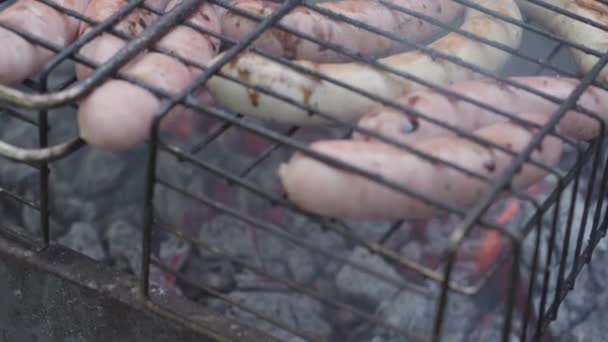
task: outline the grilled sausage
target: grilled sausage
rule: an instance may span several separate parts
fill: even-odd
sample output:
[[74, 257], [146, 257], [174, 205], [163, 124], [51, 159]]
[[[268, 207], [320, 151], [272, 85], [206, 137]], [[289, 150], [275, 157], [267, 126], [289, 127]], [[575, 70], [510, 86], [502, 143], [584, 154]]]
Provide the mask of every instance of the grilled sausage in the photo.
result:
[[[471, 131], [497, 122], [509, 120], [509, 118], [451, 96], [444, 95], [436, 91], [425, 90], [412, 93], [395, 101], [403, 106], [415, 109], [425, 116], [447, 124], [464, 131]], [[531, 111], [542, 114], [550, 115], [559, 108], [559, 104], [515, 86], [510, 86], [494, 80], [471, 80], [457, 83], [447, 87], [448, 90], [475, 100], [486, 105], [513, 115]], [[363, 116], [359, 122], [358, 126], [406, 144], [436, 136], [454, 135], [454, 132], [430, 122], [387, 106], [375, 109]], [[533, 76], [529, 77], [513, 77], [509, 79], [547, 95], [565, 100], [580, 82], [575, 79], [543, 76]], [[558, 126], [563, 133], [575, 139], [589, 140], [598, 135], [600, 127], [599, 121], [577, 111], [569, 111], [561, 120]], [[578, 100], [577, 105], [601, 116], [604, 120], [608, 119], [608, 92], [596, 87], [588, 87]], [[353, 140], [369, 140], [368, 136], [358, 133], [353, 133]]]
[[[147, 90], [122, 80], [109, 80], [84, 99], [79, 109], [78, 120], [81, 137], [90, 144], [104, 150], [123, 150], [142, 142], [148, 137], [154, 115], [161, 105], [161, 100]], [[200, 70], [186, 65], [175, 58], [156, 52], [148, 52], [125, 68], [126, 73], [147, 84], [153, 85], [171, 93], [177, 93], [186, 87], [197, 75]], [[158, 45], [187, 60], [198, 63], [204, 64], [219, 52], [219, 41], [209, 35], [201, 33], [181, 24], [160, 40]], [[213, 6], [205, 2], [190, 16], [190, 23], [218, 32], [220, 29], [219, 18]], [[172, 117], [177, 117], [185, 109], [181, 106], [176, 106], [166, 117], [170, 121]], [[182, 0], [173, 0], [167, 7], [169, 11]]]
[[[79, 52], [84, 56], [99, 64], [105, 63], [109, 59], [117, 52], [126, 45], [126, 41], [110, 33], [104, 32], [93, 39], [83, 46]], [[114, 29], [122, 32], [132, 37], [139, 35], [148, 26], [158, 19], [158, 15], [143, 8], [137, 7], [126, 16], [120, 20], [114, 25]], [[91, 0], [91, 1], [85, 12], [85, 16], [93, 20], [100, 22], [106, 19], [123, 7], [127, 5], [128, 0]], [[152, 8], [163, 11], [170, 0], [145, 0], [144, 3]], [[76, 74], [78, 79], [84, 79], [91, 73], [91, 69], [79, 63], [76, 67]], [[78, 34], [81, 36], [93, 28], [89, 25], [82, 23]], [[127, 66], [131, 64], [142, 56], [143, 52], [129, 62]]]
[[[261, 86], [303, 105], [308, 105], [343, 120], [355, 121], [378, 102], [340, 86], [302, 73], [252, 53], [243, 53], [221, 68], [223, 73], [246, 82]], [[260, 118], [286, 123], [304, 125], [325, 124], [329, 122], [317, 115], [312, 116], [306, 111], [279, 99], [254, 90], [220, 76], [214, 76], [207, 84], [209, 90], [219, 104], [233, 111]], [[315, 71], [364, 91], [387, 98], [394, 98], [423, 87], [418, 83], [377, 69], [372, 66], [358, 63], [330, 64], [320, 64], [297, 60], [296, 65]], [[382, 64], [424, 79], [428, 82], [442, 84], [481, 77], [470, 69], [421, 51], [411, 51], [378, 60]], [[502, 67], [509, 57], [509, 53], [453, 32], [436, 41], [430, 46], [433, 50], [442, 52], [492, 72]], [[462, 30], [513, 48], [519, 47], [523, 29], [469, 7], [465, 13], [465, 19]], [[520, 19], [519, 9], [513, 0], [474, 0], [474, 4], [514, 19]], [[216, 57], [212, 62], [222, 57]]]
[[[78, 34], [79, 21], [75, 18], [62, 13], [36, 0], [19, 0], [0, 13], [0, 22], [8, 26], [24, 31], [38, 38], [54, 44], [61, 48], [72, 42]], [[7, 85], [18, 84], [39, 72], [54, 55], [52, 51], [41, 46], [29, 42], [20, 36], [4, 28], [0, 28], [0, 44], [5, 47], [0, 50], [0, 83]], [[57, 5], [79, 13], [84, 12], [89, 0], [54, 0]]]
[[[339, 169], [297, 152], [289, 161], [279, 167], [279, 177], [290, 200], [306, 211], [325, 216], [358, 219], [426, 219], [442, 213], [437, 208], [411, 196], [403, 194], [359, 175]], [[465, 174], [447, 165], [428, 161], [412, 154], [381, 143], [347, 140], [327, 140], [312, 143], [310, 147], [315, 151], [362, 169], [379, 175], [430, 198], [443, 200], [454, 205], [466, 208], [474, 204], [487, 188], [488, 184], [479, 179]], [[415, 145], [416, 149], [492, 179], [497, 178], [511, 163], [514, 157], [495, 148], [485, 147], [470, 140], [458, 137], [439, 137], [420, 142]], [[527, 144], [536, 130], [510, 121], [487, 126], [476, 131], [478, 136], [515, 152], [521, 151]], [[558, 138], [547, 136], [531, 157], [551, 165], [559, 161], [562, 143]], [[517, 188], [527, 187], [541, 180], [547, 172], [528, 163], [514, 177], [513, 186]], [[542, 124], [548, 116], [536, 114], [525, 114], [525, 119]]]
[[[561, 36], [567, 40], [589, 48], [603, 54], [608, 50], [608, 31], [594, 27], [579, 20], [561, 14], [551, 9], [537, 5], [526, 0], [517, 0], [520, 7], [524, 15], [537, 20], [548, 28], [553, 32]], [[545, 2], [569, 13], [577, 15], [603, 25], [608, 25], [608, 5], [603, 4], [596, 0], [544, 0]], [[598, 61], [598, 58], [594, 56], [581, 51], [575, 48], [570, 48], [571, 51], [580, 69], [583, 73], [589, 72]], [[604, 83], [608, 82], [608, 67], [604, 67], [598, 76], [597, 80]]]
[[[304, 7], [297, 7], [281, 19], [281, 24], [329, 43], [339, 45], [352, 51], [370, 57], [383, 57], [402, 49], [400, 43], [364, 29]], [[441, 27], [410, 15], [403, 11], [392, 9], [377, 1], [363, 0], [344, 0], [337, 2], [322, 3], [318, 6], [337, 15], [358, 21], [411, 42], [421, 43], [440, 31]], [[267, 51], [292, 59], [301, 59], [318, 62], [344, 62], [352, 59], [340, 53], [279, 29], [273, 28], [262, 34], [252, 45]], [[465, 7], [451, 0], [388, 0], [390, 4], [428, 16], [445, 23], [453, 21], [463, 13]], [[229, 10], [222, 19], [222, 32], [235, 40], [241, 40], [260, 23], [249, 19]], [[281, 4], [263, 0], [237, 0], [232, 4], [238, 9], [265, 17], [271, 14]]]

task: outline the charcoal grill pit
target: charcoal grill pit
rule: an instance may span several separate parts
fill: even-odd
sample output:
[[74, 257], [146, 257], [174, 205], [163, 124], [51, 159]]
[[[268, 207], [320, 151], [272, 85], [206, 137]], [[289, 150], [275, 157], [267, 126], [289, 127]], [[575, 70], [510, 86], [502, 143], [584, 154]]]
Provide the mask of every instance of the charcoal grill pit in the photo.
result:
[[[6, 256], [0, 266], [13, 297], [7, 302], [12, 311], [37, 312], [37, 305], [48, 308], [47, 315], [58, 314], [56, 303], [73, 295], [72, 307], [99, 306], [99, 321], [84, 319], [81, 326], [32, 315], [31, 322], [50, 325], [49, 340], [62, 340], [67, 332], [114, 325], [117, 299], [121, 310], [138, 312], [131, 324], [145, 331], [155, 324], [158, 328], [145, 334], [108, 332], [114, 338], [167, 340], [175, 330], [186, 340], [200, 338], [212, 341], [232, 340], [331, 341], [585, 341], [603, 336], [603, 327], [588, 327], [608, 311], [607, 291], [608, 275], [601, 265], [608, 260], [608, 244], [602, 239], [608, 226], [604, 200], [608, 174], [605, 134], [588, 143], [566, 142], [568, 149], [559, 165], [535, 188], [526, 193], [508, 188], [512, 177], [525, 159], [523, 154], [499, 180], [492, 182], [478, 204], [466, 212], [452, 211], [429, 222], [353, 220], [319, 217], [300, 210], [286, 199], [276, 176], [277, 167], [296, 151], [309, 151], [305, 145], [320, 138], [349, 136], [355, 128], [345, 123], [331, 127], [291, 127], [238, 115], [221, 108], [202, 106], [188, 95], [240, 52], [249, 49], [285, 65], [290, 62], [249, 47], [255, 36], [275, 25], [282, 15], [299, 4], [315, 10], [314, 1], [285, 0], [275, 14], [262, 22], [249, 38], [236, 43], [218, 33], [227, 52], [221, 63], [203, 70], [193, 85], [179, 94], [171, 94], [119, 75], [166, 100], [159, 118], [177, 103], [193, 108], [196, 113], [169, 133], [154, 129], [147, 144], [119, 153], [100, 152], [79, 139], [74, 115], [78, 99], [113, 74], [135, 53], [152, 44], [202, 1], [186, 0], [102, 66], [93, 65], [74, 52], [90, 37], [82, 37], [62, 50], [2, 24], [6, 28], [59, 53], [40, 74], [10, 91], [1, 86], [0, 169], [0, 253]], [[573, 75], [606, 90], [592, 78], [608, 60], [608, 52], [597, 51], [600, 60], [591, 75], [580, 75], [568, 46], [535, 22], [521, 22], [524, 32], [522, 44], [502, 70], [490, 78], [503, 79], [515, 75]], [[47, 282], [68, 289], [62, 294], [23, 301], [23, 292], [44, 293]], [[87, 63], [96, 70], [84, 83], [75, 83], [73, 63]], [[575, 95], [564, 101], [555, 117], [575, 103]], [[92, 31], [107, 31], [117, 14]], [[124, 11], [145, 6], [141, 0], [132, 0]], [[226, 0], [208, 0], [231, 10]], [[67, 315], [81, 315], [84, 311], [63, 309]], [[445, 25], [446, 31], [458, 29], [460, 22]], [[23, 336], [5, 327], [4, 336]], [[504, 188], [510, 191], [510, 197], [496, 196]], [[349, 54], [360, 63], [370, 63], [367, 59]], [[548, 125], [536, 137], [550, 134]], [[12, 320], [0, 316], [1, 327]], [[454, 0], [468, 7], [470, 0]], [[82, 333], [76, 340], [94, 337]], [[81, 20], [89, 20], [75, 13], [69, 14]], [[369, 177], [389, 186], [380, 177]], [[37, 0], [54, 7], [51, 0]]]

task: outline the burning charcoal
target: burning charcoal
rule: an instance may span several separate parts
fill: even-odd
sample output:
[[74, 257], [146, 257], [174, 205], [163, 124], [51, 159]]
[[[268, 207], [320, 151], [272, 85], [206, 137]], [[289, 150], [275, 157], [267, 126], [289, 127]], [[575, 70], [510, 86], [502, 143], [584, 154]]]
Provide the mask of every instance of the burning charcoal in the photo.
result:
[[115, 266], [119, 269], [139, 274], [141, 262], [141, 242], [142, 240], [141, 231], [126, 220], [119, 220], [111, 223], [105, 234], [104, 238], [107, 243], [109, 257]]
[[159, 250], [159, 255], [160, 259], [164, 262], [170, 267], [175, 270], [181, 269], [191, 252], [191, 244], [187, 241], [176, 237], [172, 235], [169, 235], [161, 242]]
[[[167, 235], [160, 244], [158, 253], [158, 257], [161, 263], [174, 272], [179, 272], [190, 255], [191, 249], [190, 243], [173, 235]], [[150, 276], [152, 284], [164, 290], [171, 292], [181, 292], [176, 285], [177, 280], [175, 275], [170, 272], [165, 272], [153, 265], [154, 271], [152, 273], [152, 267]]]
[[[363, 296], [375, 302], [379, 302], [394, 295], [398, 290], [396, 287], [377, 277], [346, 264], [342, 268], [336, 276], [336, 284], [338, 289], [349, 294], [354, 295]], [[381, 274], [395, 279], [399, 279], [397, 272], [380, 257], [370, 253], [369, 251], [361, 247], [357, 247], [350, 255], [349, 260], [355, 264], [362, 266]]]
[[164, 295], [169, 293], [178, 295], [182, 295], [181, 289], [175, 285], [175, 277], [165, 272], [159, 268], [152, 264], [150, 266], [149, 277], [150, 287], [150, 291], [153, 291], [160, 295]]
[[250, 324], [261, 330], [270, 334], [282, 341], [303, 341], [302, 339], [278, 327], [267, 321], [268, 318], [279, 322], [293, 330], [305, 333], [308, 336], [315, 337], [314, 340], [324, 340], [331, 334], [331, 328], [322, 314], [322, 308], [321, 304], [311, 298], [300, 295], [285, 294], [280, 292], [237, 292], [230, 295], [231, 299], [236, 301], [243, 307], [258, 313], [265, 315], [266, 319], [255, 315], [242, 309], [234, 307], [229, 310], [228, 315], [240, 319], [244, 320], [246, 324]]
[[89, 223], [81, 222], [75, 222], [70, 228], [67, 234], [59, 238], [59, 243], [65, 246], [96, 260], [105, 260], [106, 254], [97, 230]]
[[[379, 315], [382, 320], [394, 326], [418, 336], [431, 336], [435, 314], [437, 307], [438, 295], [427, 296], [409, 289], [405, 289], [395, 296], [385, 299], [379, 308]], [[442, 341], [451, 342], [464, 341], [466, 327], [470, 326], [476, 320], [478, 311], [472, 299], [456, 293], [450, 293], [444, 319]], [[394, 333], [385, 333], [386, 341], [393, 341]]]

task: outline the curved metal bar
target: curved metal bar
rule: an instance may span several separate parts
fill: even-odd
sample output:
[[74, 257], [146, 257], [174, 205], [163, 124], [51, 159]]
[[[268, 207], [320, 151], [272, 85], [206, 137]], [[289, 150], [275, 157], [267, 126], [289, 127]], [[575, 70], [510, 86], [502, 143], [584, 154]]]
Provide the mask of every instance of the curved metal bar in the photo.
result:
[[80, 138], [75, 138], [73, 140], [52, 146], [36, 149], [32, 149], [22, 148], [0, 141], [0, 156], [2, 156], [12, 160], [26, 162], [37, 162], [57, 160], [74, 152], [86, 145], [86, 142]]
[[150, 45], [154, 43], [167, 33], [174, 28], [176, 24], [186, 19], [191, 12], [200, 4], [201, 0], [190, 0], [182, 2], [155, 22], [139, 36], [133, 39], [113, 56], [111, 60], [103, 64], [93, 72], [90, 76], [67, 89], [56, 92], [44, 94], [29, 94], [5, 85], [0, 85], [0, 102], [4, 102], [9, 104], [29, 109], [46, 109], [55, 108], [70, 102], [75, 101], [86, 94], [99, 84], [100, 79], [107, 77], [116, 72], [132, 58]]

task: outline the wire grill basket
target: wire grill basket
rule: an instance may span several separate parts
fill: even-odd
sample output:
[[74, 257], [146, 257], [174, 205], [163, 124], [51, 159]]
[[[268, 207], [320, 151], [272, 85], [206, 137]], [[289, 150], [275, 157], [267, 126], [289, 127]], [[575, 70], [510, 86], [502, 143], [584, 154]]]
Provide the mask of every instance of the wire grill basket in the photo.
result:
[[[0, 86], [3, 119], [37, 132], [37, 141], [24, 142], [20, 137], [2, 137], [0, 151], [6, 163], [18, 162], [36, 171], [37, 182], [34, 190], [15, 189], [6, 178], [0, 185], [0, 194], [6, 200], [32, 209], [38, 217], [39, 234], [23, 235], [21, 229], [0, 223], [13, 238], [31, 240], [42, 248], [51, 242], [53, 218], [50, 170], [91, 148], [76, 135], [54, 143], [50, 138], [55, 122], [70, 120], [80, 101], [109, 78], [118, 78], [137, 85], [163, 99], [144, 147], [136, 152], [147, 157], [141, 190], [141, 226], [139, 288], [143, 301], [150, 301], [151, 273], [159, 271], [204, 294], [204, 303], [246, 313], [285, 339], [322, 340], [330, 338], [284, 321], [230, 294], [235, 288], [244, 293], [250, 278], [239, 278], [221, 288], [173, 269], [157, 252], [155, 239], [168, 236], [188, 242], [201, 254], [271, 283], [277, 295], [298, 296], [322, 306], [326, 316], [349, 316], [355, 332], [339, 336], [355, 340], [370, 340], [369, 334], [392, 336], [393, 340], [447, 340], [460, 319], [452, 306], [488, 295], [497, 297], [487, 309], [498, 317], [501, 340], [541, 340], [560, 308], [605, 233], [607, 216], [603, 210], [607, 177], [603, 114], [577, 107], [582, 114], [597, 120], [598, 134], [590, 141], [578, 141], [555, 130], [561, 119], [577, 106], [578, 99], [591, 86], [607, 90], [601, 76], [608, 54], [584, 42], [570, 40], [544, 24], [517, 17], [483, 7], [488, 1], [453, 0], [465, 7], [465, 12], [473, 9], [512, 30], [508, 39], [519, 42], [512, 47], [462, 30], [462, 22], [444, 23], [383, 0], [377, 2], [442, 28], [429, 42], [454, 33], [507, 59], [495, 72], [435, 49], [427, 42], [412, 42], [356, 20], [335, 14], [312, 1], [288, 0], [277, 4], [272, 14], [264, 17], [235, 8], [229, 0], [184, 0], [170, 12], [162, 13], [140, 0], [134, 0], [100, 23], [48, 0], [36, 0], [94, 27], [64, 48], [2, 22], [1, 27], [56, 53], [38, 74], [17, 87]], [[356, 85], [331, 77], [330, 72], [258, 49], [253, 42], [270, 30], [281, 30], [340, 54], [352, 64], [390, 76], [392, 84], [412, 84], [411, 89], [430, 89], [462, 103], [478, 105], [522, 125], [522, 119], [449, 89], [447, 84], [439, 84], [395, 67], [383, 59], [371, 58], [278, 23], [298, 6], [398, 42], [402, 51], [417, 51], [474, 78], [490, 79], [556, 103], [558, 108], [544, 124], [536, 127], [527, 146], [513, 155], [508, 165], [493, 179], [439, 159], [411, 144], [406, 144], [361, 127], [351, 120], [341, 119], [317, 106], [289, 92], [289, 86], [275, 88], [252, 84], [251, 77], [236, 77], [235, 60], [250, 55], [262, 56], [268, 65], [304, 75], [331, 90], [340, 88], [358, 100], [352, 106], [368, 101], [396, 109], [421, 122], [436, 125], [455, 136], [499, 149], [494, 143], [397, 102], [394, 97], [368, 91], [363, 79]], [[440, 233], [423, 237], [424, 244], [439, 244], [439, 251], [432, 262], [413, 254], [394, 239], [413, 238], [429, 223], [418, 220], [363, 220], [321, 216], [302, 209], [293, 203], [278, 184], [277, 167], [296, 152], [367, 179], [440, 210], [435, 222], [445, 228], [427, 227]], [[355, 133], [368, 135], [403, 151], [486, 184], [473, 205], [467, 207], [418, 191], [414, 187], [315, 151], [309, 144], [319, 138], [348, 139]], [[145, 84], [119, 71], [129, 60], [145, 49], [169, 53], [152, 45], [177, 25], [185, 25], [222, 40], [222, 55], [209, 65], [171, 56], [200, 71], [193, 83], [172, 95], [153, 84]], [[256, 250], [281, 245], [277, 258], [287, 258], [291, 248], [313, 256], [328, 267], [305, 281], [274, 264], [242, 256], [239, 248], [251, 235], [259, 234]], [[239, 41], [184, 21], [204, 1], [259, 23]], [[161, 121], [176, 104], [188, 107], [208, 125], [188, 138], [165, 137], [159, 126]], [[183, 208], [170, 206], [173, 200], [225, 218], [206, 240], [174, 219]], [[271, 121], [227, 109], [242, 101], [273, 103], [279, 110], [265, 115], [277, 117], [290, 115], [323, 118], [326, 124], [310, 126]], [[100, 66], [78, 53], [79, 49], [101, 32], [111, 32], [129, 43]], [[559, 98], [537, 91], [510, 77], [542, 75], [576, 78], [580, 80], [567, 97]], [[356, 275], [341, 283], [360, 282], [375, 290], [356, 290], [368, 297], [385, 290], [395, 294], [381, 303], [339, 295], [317, 278], [342, 277], [346, 271]], [[211, 79], [249, 87], [222, 106], [203, 105], [194, 94]], [[431, 303], [426, 329], [416, 329], [383, 313], [393, 300], [396, 305], [415, 306], [418, 301]], [[136, 7], [159, 13], [159, 19], [134, 38], [111, 27]], [[513, 181], [524, 165], [534, 165], [545, 172], [541, 193], [517, 188]], [[604, 24], [561, 9], [561, 1], [521, 0], [516, 3], [543, 8], [604, 31]], [[552, 165], [531, 157], [549, 135], [564, 145], [561, 163]], [[480, 252], [493, 255], [471, 275], [461, 270], [462, 257]], [[225, 186], [229, 199], [212, 192], [207, 183], [196, 188], [175, 175], [188, 173], [189, 179], [204, 179]], [[501, 221], [496, 212], [515, 203], [527, 214], [509, 222]], [[86, 79], [77, 81], [70, 69], [76, 62], [95, 69]], [[229, 226], [236, 230], [233, 247], [213, 237]], [[589, 70], [581, 70], [576, 54], [582, 52], [596, 59]], [[243, 158], [243, 149], [254, 144], [243, 136], [265, 143]], [[572, 1], [602, 11], [605, 1]], [[502, 283], [502, 296], [490, 291]], [[337, 250], [333, 242], [338, 239], [346, 247]], [[469, 242], [476, 239], [477, 252]]]

